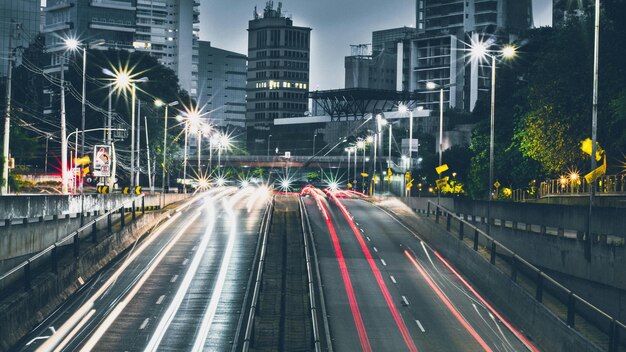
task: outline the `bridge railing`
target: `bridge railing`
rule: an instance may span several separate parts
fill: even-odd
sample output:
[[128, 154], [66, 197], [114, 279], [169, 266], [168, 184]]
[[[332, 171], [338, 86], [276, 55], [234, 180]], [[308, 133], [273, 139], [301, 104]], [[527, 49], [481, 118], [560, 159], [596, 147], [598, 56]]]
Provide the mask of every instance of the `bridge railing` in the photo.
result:
[[[428, 200], [426, 213], [427, 217], [435, 216], [435, 222], [444, 226], [448, 232], [457, 234], [457, 238], [482, 256], [493, 265], [509, 276], [511, 280], [534, 297], [539, 302], [570, 327], [606, 351], [613, 352], [626, 351], [626, 325], [593, 305], [530, 263], [465, 219], [463, 215], [457, 215], [442, 206]], [[480, 222], [486, 222], [483, 217]]]
[[[591, 184], [586, 181], [585, 179], [578, 176], [564, 176], [560, 178], [548, 180], [541, 183], [539, 189], [539, 197], [576, 195], [589, 193]], [[626, 195], [626, 174], [622, 175], [606, 175], [599, 177], [596, 181], [596, 192], [600, 195]]]
[[98, 231], [105, 228], [108, 235], [112, 234], [114, 225], [119, 225], [114, 219], [114, 216], [118, 218], [120, 228], [123, 229], [126, 225], [126, 217], [129, 211], [132, 220], [136, 220], [139, 210], [143, 216], [146, 210], [144, 195], [140, 195], [110, 210], [79, 228], [53, 244], [17, 265], [0, 276], [0, 299], [13, 292], [15, 288], [21, 287], [26, 291], [30, 290], [34, 274], [46, 271], [57, 273], [61, 258], [72, 252], [73, 257], [76, 258], [81, 254], [80, 245], [86, 241], [91, 240], [92, 243], [97, 243], [98, 239]]

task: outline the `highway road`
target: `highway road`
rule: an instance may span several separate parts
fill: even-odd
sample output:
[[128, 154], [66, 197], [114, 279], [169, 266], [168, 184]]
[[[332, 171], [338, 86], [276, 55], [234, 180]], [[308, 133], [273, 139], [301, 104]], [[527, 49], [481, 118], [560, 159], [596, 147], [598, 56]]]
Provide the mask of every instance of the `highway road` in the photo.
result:
[[253, 258], [257, 244], [259, 227], [269, 198], [267, 192], [254, 188], [239, 190], [232, 188], [218, 188], [194, 198], [193, 202], [171, 218], [155, 232], [139, 243], [122, 258], [102, 272], [99, 276], [88, 282], [30, 334], [17, 349], [24, 351], [50, 351], [58, 349], [68, 351], [129, 351], [230, 350], [238, 327]]
[[327, 305], [330, 333], [335, 351], [371, 350], [376, 351], [523, 351], [534, 350], [534, 346], [508, 322], [502, 321], [500, 315], [441, 257], [406, 227], [381, 209], [364, 200], [343, 198], [334, 200], [316, 196], [304, 200], [312, 224]]

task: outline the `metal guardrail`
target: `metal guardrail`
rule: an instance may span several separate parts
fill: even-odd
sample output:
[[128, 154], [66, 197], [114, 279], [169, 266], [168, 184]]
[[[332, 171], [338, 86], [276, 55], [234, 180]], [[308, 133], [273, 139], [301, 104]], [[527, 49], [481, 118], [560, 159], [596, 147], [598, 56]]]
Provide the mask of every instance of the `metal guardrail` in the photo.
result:
[[53, 273], [57, 273], [59, 264], [61, 247], [72, 245], [73, 255], [76, 259], [80, 254], [80, 243], [82, 240], [90, 237], [93, 243], [97, 243], [98, 224], [106, 220], [107, 234], [112, 234], [113, 222], [113, 215], [119, 212], [121, 229], [126, 226], [126, 219], [125, 219], [127, 208], [131, 211], [133, 222], [136, 218], [138, 209], [137, 202], [141, 202], [140, 210], [143, 216], [145, 209], [144, 195], [140, 195], [100, 216], [58, 241], [3, 274], [0, 278], [0, 297], [2, 297], [13, 285], [21, 280], [25, 291], [30, 291], [33, 271], [39, 268], [44, 268], [47, 263]]
[[[567, 288], [535, 266], [531, 264], [472, 224], [440, 205], [428, 201], [426, 216], [435, 215], [435, 223], [440, 223], [441, 218], [445, 218], [447, 231], [451, 233], [454, 226], [457, 230], [458, 240], [472, 246], [474, 251], [488, 254], [489, 262], [508, 274], [511, 280], [530, 293], [534, 294], [535, 300], [541, 303], [556, 316], [570, 327], [598, 345], [604, 347], [610, 352], [626, 351], [626, 325], [593, 305]], [[433, 206], [435, 211], [430, 211]]]
[[273, 196], [262, 226], [262, 235], [263, 237], [256, 276], [249, 312], [248, 320], [246, 325], [243, 344], [242, 351], [246, 352], [250, 350], [250, 345], [254, 342], [252, 341], [253, 335], [253, 329], [257, 306], [259, 298], [266, 253], [267, 249], [267, 240], [269, 235], [269, 231], [273, 215], [274, 203], [274, 198]]
[[[574, 177], [569, 176], [565, 176], [558, 179], [553, 179], [542, 182], [541, 183], [538, 189], [538, 197], [590, 194], [590, 184], [585, 179], [578, 176]], [[622, 175], [606, 175], [599, 177], [596, 181], [596, 192], [600, 195], [604, 194], [609, 195], [621, 195], [626, 196], [626, 174]]]

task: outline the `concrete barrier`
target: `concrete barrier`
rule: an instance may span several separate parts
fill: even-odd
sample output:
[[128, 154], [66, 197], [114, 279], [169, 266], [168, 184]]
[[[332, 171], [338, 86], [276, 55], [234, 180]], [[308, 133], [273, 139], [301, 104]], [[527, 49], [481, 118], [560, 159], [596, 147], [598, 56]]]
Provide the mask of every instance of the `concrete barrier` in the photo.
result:
[[504, 314], [506, 318], [513, 322], [536, 342], [542, 350], [560, 352], [579, 352], [600, 351], [599, 347], [590, 342], [547, 309], [526, 291], [510, 280], [508, 276], [454, 236], [431, 220], [412, 215], [403, 217], [405, 223], [416, 231], [445, 257], [487, 297]]
[[[11, 209], [9, 216], [27, 217], [18, 222], [14, 221], [10, 226], [0, 227], [0, 274], [5, 272], [24, 257], [41, 251], [81, 227], [80, 214], [80, 197], [66, 196], [28, 196], [22, 197], [10, 196], [8, 197], [0, 197], [0, 208]], [[113, 194], [115, 195], [89, 195], [85, 197], [85, 212], [84, 224], [95, 218], [94, 214], [102, 214], [134, 198], [133, 196]], [[161, 202], [161, 194], [144, 196], [144, 205], [149, 209], [159, 209]], [[164, 194], [165, 206], [188, 198], [191, 194]], [[137, 208], [141, 207], [141, 199], [134, 204]], [[16, 202], [13, 208], [7, 204], [11, 201]], [[106, 224], [99, 224], [100, 229]]]

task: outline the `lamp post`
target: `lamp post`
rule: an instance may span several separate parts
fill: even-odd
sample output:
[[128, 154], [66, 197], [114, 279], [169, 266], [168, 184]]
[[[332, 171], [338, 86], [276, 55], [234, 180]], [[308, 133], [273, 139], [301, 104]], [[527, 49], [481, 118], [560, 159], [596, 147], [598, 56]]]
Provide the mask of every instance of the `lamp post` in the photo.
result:
[[492, 194], [494, 166], [494, 136], [495, 114], [496, 60], [498, 56], [508, 59], [513, 58], [516, 54], [516, 48], [512, 45], [509, 44], [505, 46], [500, 50], [489, 50], [490, 43], [482, 42], [473, 42], [470, 49], [472, 58], [481, 60], [491, 59], [491, 103], [490, 126], [489, 173], [487, 220], [488, 219], [487, 229], [489, 234], [490, 228], [490, 211], [492, 198]]
[[312, 156], [315, 156], [316, 141], [317, 133], [315, 133], [313, 137], [313, 151]]
[[354, 173], [353, 184], [353, 188], [355, 188], [355, 186], [357, 179], [357, 153], [358, 149], [356, 145], [355, 145], [353, 149], [354, 151]]
[[350, 182], [350, 172], [351, 158], [352, 148], [350, 147], [346, 148], [345, 147], [344, 151], [347, 152], [348, 156], [348, 160], [347, 167], [348, 165], [347, 174], [347, 180], [349, 184]]
[[267, 157], [269, 161], [270, 146], [270, 142], [272, 137], [272, 134], [269, 134], [268, 136], [267, 153]]
[[130, 181], [131, 187], [135, 186], [134, 182], [135, 168], [135, 110], [136, 100], [136, 83], [142, 83], [150, 81], [146, 76], [138, 79], [134, 79], [135, 74], [125, 69], [118, 70], [114, 73], [106, 68], [101, 71], [106, 75], [107, 75], [113, 78], [113, 87], [118, 91], [130, 91], [131, 95], [131, 164]]
[[161, 193], [161, 208], [165, 207], [165, 198], [164, 200], [165, 186], [166, 160], [167, 143], [168, 121], [168, 109], [169, 107], [178, 105], [178, 100], [167, 104], [165, 104], [162, 100], [158, 99], [154, 102], [157, 107], [164, 107], [164, 126], [163, 155], [162, 176], [162, 180], [161, 184], [162, 188]]
[[[592, 173], [596, 169], [597, 135], [598, 92], [599, 76], [599, 42], [600, 20], [600, 0], [595, 0], [595, 6], [594, 29], [594, 65], [593, 69], [594, 75], [593, 85], [592, 116], [592, 142], [591, 165], [591, 169]], [[592, 214], [595, 191], [595, 179], [590, 185], [590, 193], [587, 226], [587, 235], [585, 241], [585, 246], [584, 250], [585, 258], [589, 261], [591, 258], [591, 249], [592, 241], [591, 237], [592, 225]]]

